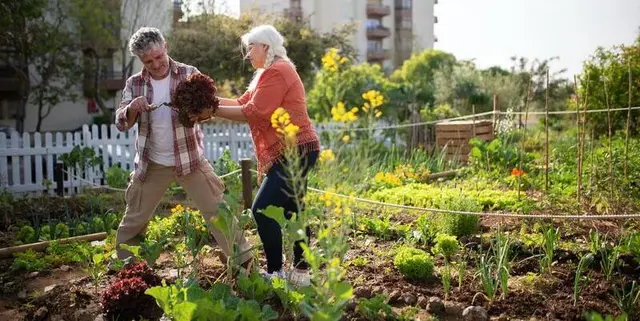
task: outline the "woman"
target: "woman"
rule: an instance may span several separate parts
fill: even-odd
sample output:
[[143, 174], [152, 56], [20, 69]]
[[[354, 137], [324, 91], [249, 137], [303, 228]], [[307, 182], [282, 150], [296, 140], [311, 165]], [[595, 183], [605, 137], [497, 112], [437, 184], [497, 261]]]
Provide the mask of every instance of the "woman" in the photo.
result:
[[[272, 25], [261, 25], [242, 36], [243, 44], [247, 51], [247, 57], [256, 71], [247, 91], [238, 99], [219, 98], [220, 103], [215, 116], [237, 121], [246, 121], [249, 125], [257, 157], [259, 177], [264, 173], [266, 177], [261, 180], [261, 185], [252, 206], [252, 210], [267, 259], [267, 277], [277, 276], [284, 277], [282, 257], [282, 230], [277, 222], [260, 212], [270, 205], [284, 208], [288, 218], [295, 212], [299, 212], [298, 203], [293, 197], [285, 168], [287, 164], [283, 156], [285, 144], [282, 137], [271, 124], [271, 116], [277, 108], [282, 107], [290, 116], [291, 123], [299, 127], [297, 134], [297, 144], [301, 161], [305, 190], [307, 175], [310, 169], [315, 166], [320, 148], [320, 142], [308, 115], [303, 84], [292, 63], [287, 56], [283, 37]], [[307, 264], [303, 260], [303, 251], [300, 244], [305, 241], [301, 240], [294, 243], [294, 268], [289, 277], [293, 283], [303, 286], [309, 285], [310, 277]], [[310, 230], [307, 226], [306, 233], [310, 238]]]

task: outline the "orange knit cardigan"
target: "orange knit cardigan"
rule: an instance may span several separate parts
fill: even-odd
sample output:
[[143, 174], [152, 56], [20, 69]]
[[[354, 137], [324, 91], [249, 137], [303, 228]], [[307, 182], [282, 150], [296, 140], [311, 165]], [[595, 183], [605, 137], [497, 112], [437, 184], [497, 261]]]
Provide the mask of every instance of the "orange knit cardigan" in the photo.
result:
[[278, 107], [282, 107], [289, 113], [291, 123], [300, 127], [297, 136], [298, 147], [304, 153], [321, 150], [319, 139], [308, 114], [303, 83], [292, 64], [285, 60], [278, 60], [263, 71], [259, 78], [255, 89], [246, 91], [238, 100], [242, 107], [242, 111], [248, 122], [258, 163], [258, 178], [260, 182], [263, 173], [267, 173], [273, 164], [282, 159], [282, 155], [285, 147], [282, 137], [278, 135], [275, 128], [271, 126], [271, 115]]

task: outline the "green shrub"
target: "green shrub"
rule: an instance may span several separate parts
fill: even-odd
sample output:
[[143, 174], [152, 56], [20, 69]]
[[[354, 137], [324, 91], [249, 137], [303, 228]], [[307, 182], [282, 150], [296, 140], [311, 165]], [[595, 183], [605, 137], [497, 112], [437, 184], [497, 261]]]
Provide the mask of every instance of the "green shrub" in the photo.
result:
[[34, 228], [29, 225], [26, 225], [22, 226], [17, 235], [17, 239], [20, 243], [25, 244], [32, 243], [36, 241], [37, 240], [36, 235]]
[[111, 187], [116, 188], [125, 188], [127, 185], [129, 176], [129, 172], [119, 167], [114, 166], [108, 169], [105, 174], [106, 183]]
[[435, 239], [435, 244], [432, 250], [432, 254], [440, 254], [444, 256], [448, 260], [459, 251], [460, 247], [458, 242], [455, 236], [450, 235], [442, 233], [438, 235]]
[[394, 265], [407, 279], [414, 280], [423, 280], [428, 278], [433, 275], [434, 265], [432, 257], [426, 252], [422, 250], [409, 247], [401, 247], [398, 251], [394, 259]]
[[[454, 214], [439, 214], [436, 221], [439, 232], [460, 237], [474, 234], [478, 228], [479, 216], [474, 215]], [[482, 212], [482, 206], [472, 199], [465, 197], [461, 197], [444, 204], [443, 209], [455, 211]]]

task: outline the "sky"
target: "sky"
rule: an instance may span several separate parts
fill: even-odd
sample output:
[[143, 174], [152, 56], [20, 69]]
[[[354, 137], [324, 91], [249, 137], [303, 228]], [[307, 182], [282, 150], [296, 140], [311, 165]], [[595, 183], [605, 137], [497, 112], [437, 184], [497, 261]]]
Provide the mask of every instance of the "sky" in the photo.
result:
[[[557, 56], [559, 59], [551, 65], [552, 72], [567, 68], [565, 76], [571, 78], [582, 70], [582, 64], [599, 46], [606, 47], [633, 43], [640, 31], [640, 0], [439, 0], [434, 11], [439, 21], [435, 26], [435, 34], [438, 40], [434, 48], [452, 53], [459, 59], [474, 60], [478, 67], [484, 68], [496, 65], [508, 68], [512, 65], [510, 57], [515, 56], [541, 60]], [[237, 15], [239, 11], [239, 0], [216, 0], [216, 8], [232, 15]]]

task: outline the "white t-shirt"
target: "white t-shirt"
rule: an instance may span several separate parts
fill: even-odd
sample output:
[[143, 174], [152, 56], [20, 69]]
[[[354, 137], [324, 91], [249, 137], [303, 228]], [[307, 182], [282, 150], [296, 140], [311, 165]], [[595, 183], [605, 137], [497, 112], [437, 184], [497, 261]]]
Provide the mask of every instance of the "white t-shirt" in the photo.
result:
[[[149, 154], [150, 160], [156, 163], [167, 166], [175, 166], [174, 147], [174, 135], [172, 117], [172, 109], [166, 105], [150, 112], [150, 121], [151, 129]], [[171, 74], [161, 80], [150, 79], [153, 90], [153, 104], [157, 105], [170, 102], [170, 86]]]

